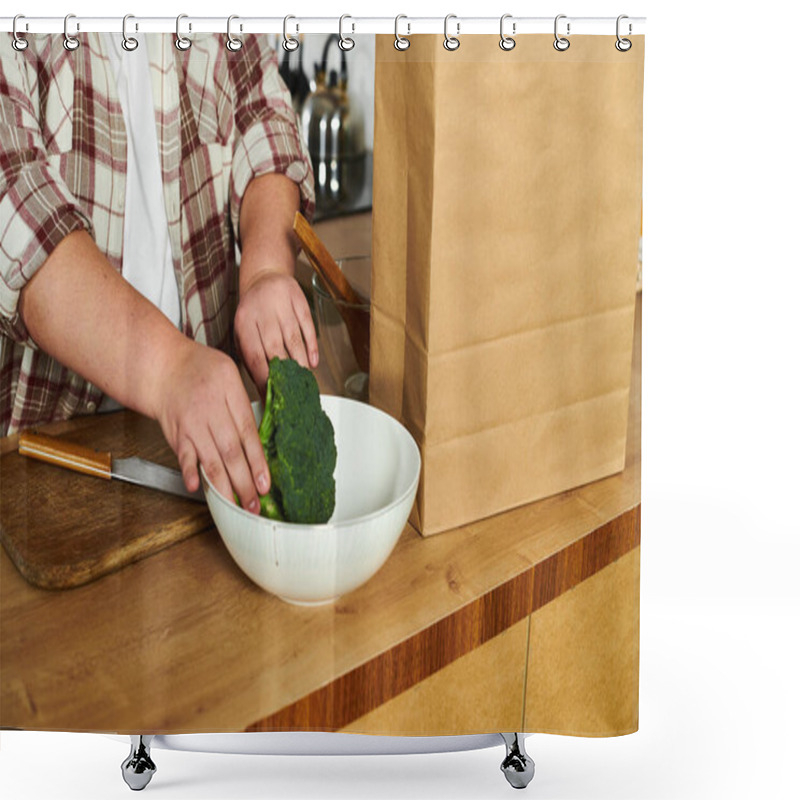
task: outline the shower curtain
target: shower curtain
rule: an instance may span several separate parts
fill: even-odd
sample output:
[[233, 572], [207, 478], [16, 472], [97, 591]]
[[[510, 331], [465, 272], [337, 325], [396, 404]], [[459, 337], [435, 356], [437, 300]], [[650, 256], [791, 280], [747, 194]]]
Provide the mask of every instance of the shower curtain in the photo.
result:
[[[71, 50], [60, 35], [0, 37], [0, 339], [2, 350], [0, 469], [0, 726], [17, 729], [138, 733], [324, 731], [419, 736], [515, 731], [609, 737], [638, 728], [641, 302], [637, 279], [641, 210], [643, 36], [621, 49], [617, 37], [524, 35], [499, 48], [497, 36], [407, 36], [357, 36], [353, 52], [312, 34], [303, 36], [303, 61], [267, 34], [211, 35], [137, 34], [132, 22], [125, 37], [84, 32]], [[30, 289], [49, 280], [64, 293], [60, 310], [86, 307], [78, 284], [60, 284], [47, 261], [77, 273], [88, 253], [158, 306], [177, 336], [225, 354], [241, 371], [224, 373], [255, 401], [264, 400], [239, 325], [247, 244], [270, 228], [269, 196], [246, 235], [246, 194], [264, 176], [280, 176], [293, 186], [293, 202], [335, 258], [372, 256], [358, 289], [371, 299], [369, 389], [357, 399], [383, 411], [410, 432], [421, 455], [419, 487], [408, 521], [382, 564], [360, 586], [316, 607], [292, 604], [252, 581], [231, 554], [204, 504], [149, 489], [67, 471], [20, 453], [20, 435], [31, 430], [117, 457], [137, 456], [178, 470], [175, 434], [157, 411], [114, 401], [138, 396], [119, 374], [98, 377], [71, 352], [66, 366], [50, 353], [82, 340], [84, 319], [53, 330]], [[321, 362], [313, 368], [323, 394], [351, 395], [355, 365], [342, 316], [326, 316], [325, 295], [303, 257], [279, 291], [313, 316]], [[155, 254], [156, 290], [130, 277], [137, 250]], [[126, 362], [137, 375], [156, 369], [155, 358]], [[136, 116], [141, 91], [154, 115]], [[124, 62], [145, 55], [143, 74]], [[90, 336], [114, 348], [100, 325]]]

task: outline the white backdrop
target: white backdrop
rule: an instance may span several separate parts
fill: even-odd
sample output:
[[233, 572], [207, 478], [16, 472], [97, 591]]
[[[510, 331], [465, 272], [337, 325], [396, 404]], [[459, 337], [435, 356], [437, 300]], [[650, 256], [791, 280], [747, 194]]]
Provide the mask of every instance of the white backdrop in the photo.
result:
[[[502, 8], [483, 2], [403, 2], [402, 7], [352, 0], [347, 7], [308, 1], [276, 7], [240, 0], [235, 9], [201, 0], [132, 0], [127, 12], [157, 16], [188, 12], [206, 15], [442, 15], [532, 15], [615, 16], [621, 13], [648, 17], [645, 81], [643, 511], [640, 732], [632, 736], [605, 740], [537, 736], [528, 741], [538, 772], [527, 793], [539, 800], [592, 798], [688, 800], [692, 798], [797, 798], [798, 639], [800, 602], [795, 566], [800, 558], [800, 532], [795, 502], [800, 444], [798, 381], [800, 260], [797, 249], [798, 185], [797, 63], [791, 38], [800, 27], [798, 6], [734, 8], [724, 3], [570, 2], [568, 6], [512, 3]], [[146, 793], [159, 798], [449, 798], [509, 797], [511, 792], [498, 770], [502, 752], [497, 750], [439, 756], [292, 759], [155, 752], [159, 771]], [[127, 749], [100, 736], [3, 732], [0, 744], [0, 789], [4, 798], [104, 798], [129, 796], [118, 769]], [[101, 15], [108, 3], [90, 0], [68, 7], [60, 0], [37, 0], [35, 7], [11, 6], [7, 13]]]

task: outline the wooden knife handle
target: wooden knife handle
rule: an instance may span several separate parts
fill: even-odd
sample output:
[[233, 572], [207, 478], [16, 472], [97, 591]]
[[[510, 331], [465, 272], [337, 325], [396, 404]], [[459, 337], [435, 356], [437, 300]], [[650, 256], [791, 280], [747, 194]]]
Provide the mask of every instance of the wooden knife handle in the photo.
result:
[[111, 480], [111, 452], [101, 452], [54, 437], [24, 431], [19, 434], [18, 445], [19, 453], [48, 463], [64, 467], [79, 472]]

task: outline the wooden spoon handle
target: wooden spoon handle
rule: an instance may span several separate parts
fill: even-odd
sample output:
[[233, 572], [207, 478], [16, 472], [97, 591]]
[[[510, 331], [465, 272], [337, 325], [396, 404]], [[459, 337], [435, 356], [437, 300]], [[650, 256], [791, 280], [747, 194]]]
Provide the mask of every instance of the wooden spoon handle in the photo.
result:
[[296, 212], [293, 228], [300, 242], [302, 248], [315, 270], [321, 277], [332, 296], [336, 299], [356, 305], [364, 302], [351, 286], [327, 249], [315, 233], [310, 225], [300, 212]]
[[111, 452], [101, 452], [54, 437], [24, 431], [19, 434], [18, 450], [20, 454], [86, 474], [111, 479]]

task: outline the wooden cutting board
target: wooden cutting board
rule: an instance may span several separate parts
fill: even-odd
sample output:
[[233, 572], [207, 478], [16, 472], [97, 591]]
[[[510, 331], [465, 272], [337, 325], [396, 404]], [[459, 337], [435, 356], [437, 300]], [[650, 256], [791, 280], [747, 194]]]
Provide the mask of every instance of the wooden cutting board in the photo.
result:
[[[205, 504], [115, 480], [110, 481], [80, 474], [17, 454], [17, 436], [0, 439], [0, 541], [22, 575], [33, 585], [48, 589], [64, 589], [79, 586], [153, 554], [166, 547], [214, 525]], [[39, 431], [100, 450], [111, 451], [114, 457], [138, 456], [176, 469], [178, 464], [157, 423], [128, 410], [40, 426]]]

